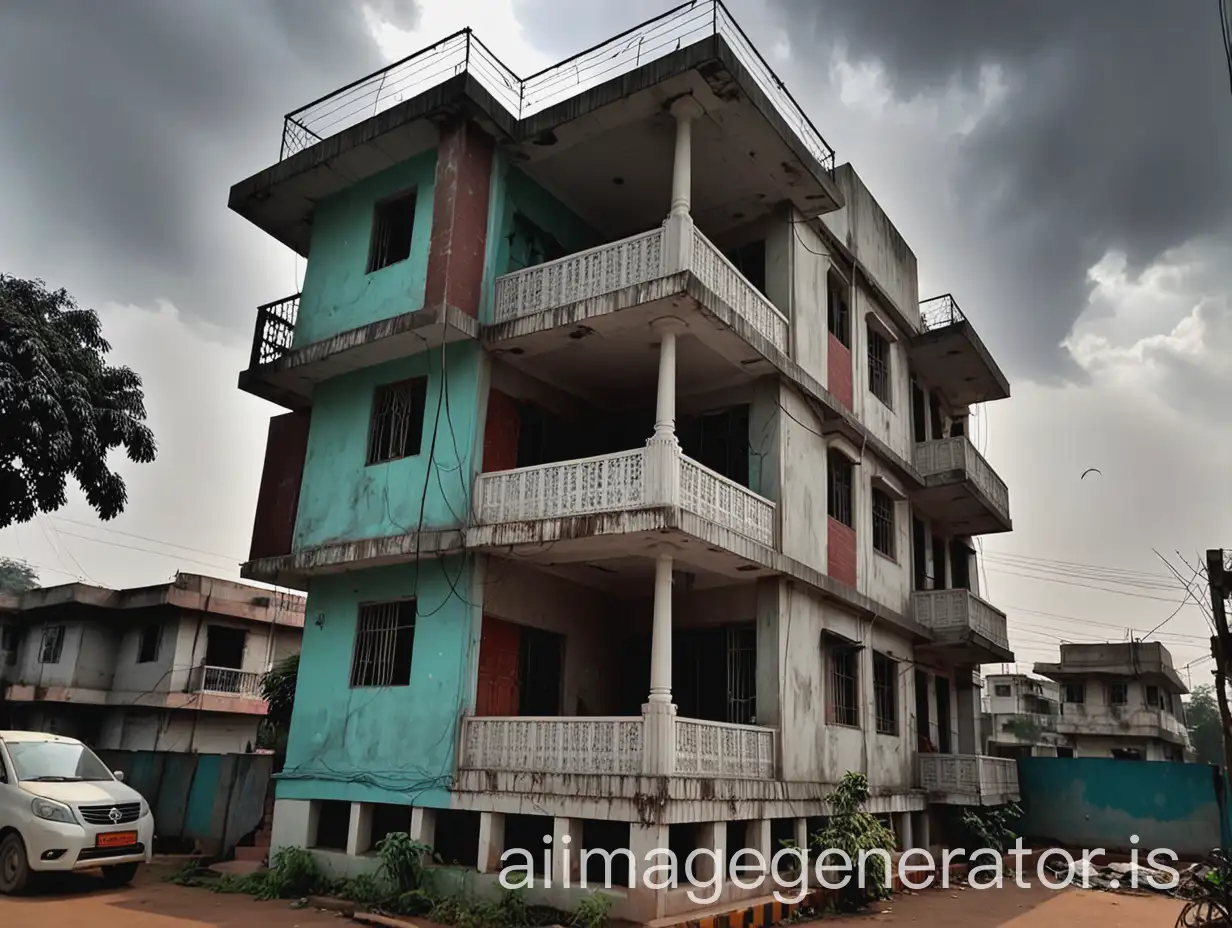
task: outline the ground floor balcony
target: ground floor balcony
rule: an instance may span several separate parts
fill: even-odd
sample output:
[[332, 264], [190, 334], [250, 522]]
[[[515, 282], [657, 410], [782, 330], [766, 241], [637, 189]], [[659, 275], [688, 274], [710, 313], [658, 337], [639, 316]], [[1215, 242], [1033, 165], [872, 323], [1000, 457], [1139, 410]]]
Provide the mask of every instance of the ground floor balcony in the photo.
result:
[[1009, 531], [1013, 528], [1010, 516], [1008, 488], [966, 436], [957, 436], [933, 441], [920, 442], [915, 445], [913, 464], [925, 481], [925, 487], [917, 493], [918, 506], [936, 521], [949, 527], [955, 535], [977, 535]]
[[1007, 398], [1010, 394], [1008, 381], [951, 295], [947, 294], [921, 302], [919, 310], [924, 331], [911, 339], [909, 350], [912, 369], [935, 389], [942, 393], [953, 406], [967, 406]]
[[933, 754], [919, 755], [920, 786], [929, 794], [930, 800], [941, 804], [994, 806], [1018, 801], [1020, 797], [1017, 764], [1014, 759], [975, 755]]
[[305, 344], [295, 338], [300, 312], [301, 294], [295, 295], [258, 307], [248, 368], [239, 377], [239, 389], [291, 409], [302, 409], [311, 406], [314, 385], [346, 373], [477, 336], [477, 321], [454, 307], [407, 307], [408, 311]]
[[912, 594], [912, 610], [914, 619], [934, 634], [935, 640], [925, 647], [948, 659], [953, 664], [975, 664], [1013, 661], [1013, 654], [1009, 644], [1006, 615], [967, 589], [917, 591]]

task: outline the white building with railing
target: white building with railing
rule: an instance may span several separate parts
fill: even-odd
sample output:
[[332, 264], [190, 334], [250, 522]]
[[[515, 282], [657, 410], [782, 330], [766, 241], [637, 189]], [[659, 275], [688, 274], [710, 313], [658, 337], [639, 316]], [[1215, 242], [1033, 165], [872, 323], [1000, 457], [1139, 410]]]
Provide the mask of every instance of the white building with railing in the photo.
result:
[[[951, 295], [920, 302], [915, 256], [849, 164], [836, 165], [831, 149], [718, 1], [683, 7], [532, 78], [514, 76], [469, 29], [290, 114], [279, 163], [232, 188], [231, 208], [307, 259], [303, 293], [260, 307], [244, 388], [289, 410], [273, 420], [247, 577], [307, 590], [307, 626], [285, 775], [279, 782], [273, 844], [308, 847], [335, 872], [362, 870], [383, 833], [400, 828], [473, 871], [467, 885], [492, 888], [503, 851], [569, 837], [577, 847], [753, 847], [771, 853], [785, 837], [804, 845], [829, 812], [826, 796], [849, 770], [868, 773], [871, 812], [890, 817], [904, 846], [943, 842], [941, 805], [1002, 803], [1018, 796], [1014, 764], [980, 756], [978, 665], [1012, 660], [1004, 613], [981, 594], [972, 536], [1011, 530], [1009, 491], [968, 437], [973, 406], [1009, 397], [1005, 378]], [[684, 888], [616, 893], [614, 915], [647, 923], [694, 908]], [[726, 883], [720, 904], [738, 906], [751, 892]], [[558, 879], [542, 900], [572, 906]]]
[[40, 589], [17, 595], [13, 608], [0, 615], [0, 728], [38, 730], [80, 738], [96, 748], [211, 753], [246, 752], [257, 747], [258, 727], [267, 710], [260, 681], [271, 664], [299, 650], [303, 627], [304, 597], [181, 572], [171, 584], [115, 591], [79, 583]]

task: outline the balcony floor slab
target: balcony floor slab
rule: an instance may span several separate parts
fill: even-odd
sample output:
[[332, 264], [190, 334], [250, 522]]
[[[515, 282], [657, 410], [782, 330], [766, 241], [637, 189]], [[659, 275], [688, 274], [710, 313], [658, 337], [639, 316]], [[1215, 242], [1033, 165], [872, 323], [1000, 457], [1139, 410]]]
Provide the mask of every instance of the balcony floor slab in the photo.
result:
[[923, 489], [917, 490], [915, 498], [920, 509], [937, 522], [948, 526], [954, 533], [971, 536], [1009, 532], [1013, 529], [1012, 520], [1000, 513], [990, 500], [964, 471], [958, 470], [927, 476]]
[[266, 700], [248, 697], [178, 692], [130, 692], [59, 686], [37, 686], [21, 684], [9, 684], [2, 692], [5, 701], [18, 703], [33, 702], [46, 702], [113, 707], [131, 707], [230, 713], [264, 716], [268, 710]]

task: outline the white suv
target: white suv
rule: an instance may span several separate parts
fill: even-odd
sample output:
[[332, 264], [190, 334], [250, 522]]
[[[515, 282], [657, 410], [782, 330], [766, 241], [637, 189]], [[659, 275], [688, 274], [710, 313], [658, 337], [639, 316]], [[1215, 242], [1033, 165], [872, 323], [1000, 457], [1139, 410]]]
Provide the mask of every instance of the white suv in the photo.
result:
[[131, 882], [140, 864], [151, 862], [154, 822], [147, 803], [138, 792], [122, 783], [87, 746], [75, 739], [37, 732], [0, 731], [0, 894], [18, 893], [26, 887], [31, 871], [65, 871], [101, 868], [106, 879], [116, 886]]

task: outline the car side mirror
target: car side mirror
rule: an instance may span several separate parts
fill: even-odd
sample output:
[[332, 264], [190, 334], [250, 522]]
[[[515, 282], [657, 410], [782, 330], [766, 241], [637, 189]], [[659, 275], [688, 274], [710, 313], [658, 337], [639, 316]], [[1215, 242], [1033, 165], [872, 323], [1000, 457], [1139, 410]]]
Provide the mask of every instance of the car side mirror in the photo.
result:
[[113, 771], [113, 775], [117, 781], [122, 782], [124, 781], [124, 776], [123, 771], [116, 770]]

